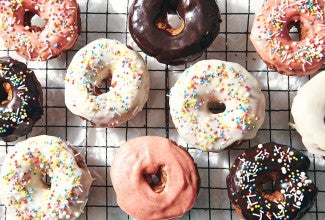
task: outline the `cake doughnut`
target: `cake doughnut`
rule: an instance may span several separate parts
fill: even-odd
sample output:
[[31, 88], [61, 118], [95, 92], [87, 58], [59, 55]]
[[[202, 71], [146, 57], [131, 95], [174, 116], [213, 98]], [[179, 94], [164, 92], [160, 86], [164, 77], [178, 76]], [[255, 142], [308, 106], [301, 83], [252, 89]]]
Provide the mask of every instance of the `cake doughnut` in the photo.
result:
[[[265, 144], [260, 144], [249, 149], [236, 158], [234, 163], [227, 178], [227, 183], [228, 195], [236, 211], [242, 218], [253, 220], [288, 219], [293, 220], [300, 219], [313, 205], [316, 199], [318, 189], [306, 173], [310, 165], [309, 159], [303, 154], [287, 146], [274, 143], [267, 143]], [[262, 187], [264, 184], [273, 182], [273, 191], [268, 191]]]
[[33, 71], [27, 68], [25, 64], [9, 57], [1, 57], [0, 60], [0, 139], [8, 142], [10, 141], [14, 141], [19, 137], [25, 135], [31, 131], [35, 123], [40, 119], [43, 114], [43, 110], [42, 106], [43, 102], [42, 92], [42, 88]]
[[[209, 47], [219, 33], [221, 19], [219, 9], [215, 0], [194, 0], [190, 1], [182, 0], [158, 0], [154, 1], [150, 0], [134, 0], [129, 13], [129, 27], [130, 33], [134, 41], [141, 49], [145, 53], [156, 58], [160, 62], [165, 64], [176, 65], [192, 61], [200, 57], [205, 49]], [[182, 20], [179, 28], [173, 28], [168, 22], [168, 15], [175, 14]]]
[[[21, 56], [28, 60], [33, 60], [44, 61], [54, 57], [56, 57], [73, 46], [77, 39], [80, 29], [80, 22], [79, 7], [76, 0], [18, 0], [20, 1], [12, 0], [8, 1], [0, 1], [0, 35], [9, 49], [16, 51]], [[42, 28], [32, 24], [31, 20], [34, 15], [37, 15], [45, 21], [45, 25]]]
[[[265, 98], [262, 92], [258, 81], [239, 64], [215, 60], [205, 60], [198, 62], [184, 71], [175, 84], [171, 89], [169, 102], [170, 106], [170, 113], [174, 124], [180, 136], [188, 143], [201, 150], [218, 152], [228, 147], [235, 147], [242, 143], [242, 141], [255, 137], [257, 131], [263, 123], [265, 114]], [[223, 112], [216, 114], [209, 110], [210, 103], [224, 103], [225, 109]]]
[[[57, 219], [75, 219], [80, 216], [87, 201], [90, 187], [93, 180], [87, 168], [84, 157], [73, 147], [56, 137], [43, 135], [30, 138], [24, 141], [17, 143], [8, 153], [3, 162], [1, 171], [0, 182], [2, 192], [0, 195], [1, 200], [7, 208], [7, 219], [22, 219], [27, 220], [40, 219], [44, 220]], [[46, 175], [50, 178], [50, 184], [49, 186], [43, 181]]]
[[292, 103], [291, 112], [294, 122], [293, 126], [298, 132], [302, 137], [302, 141], [307, 150], [315, 154], [325, 156], [325, 139], [324, 135], [325, 129], [325, 124], [324, 120], [325, 112], [325, 99], [323, 90], [325, 83], [325, 70], [319, 73], [300, 88], [298, 90], [297, 94], [294, 98]]
[[[149, 89], [150, 85], [149, 80], [149, 75], [146, 64], [140, 54], [130, 49], [125, 45], [115, 40], [103, 39], [99, 39], [90, 43], [83, 48], [79, 50], [72, 60], [67, 70], [65, 82], [65, 103], [71, 112], [88, 120], [94, 125], [104, 127], [114, 127], [134, 117], [142, 109], [148, 98]], [[104, 80], [110, 81], [109, 92], [103, 93], [98, 89]]]
[[145, 137], [140, 137], [130, 140], [123, 144], [114, 156], [111, 167], [110, 173], [113, 186], [117, 196], [117, 202], [121, 209], [136, 219], [156, 220], [177, 218], [193, 207], [195, 201], [199, 190], [200, 181], [196, 165], [194, 163], [193, 159], [186, 150], [176, 144], [168, 139], [156, 136], [147, 136]]
[[[306, 76], [314, 73], [323, 65], [324, 61], [325, 46], [324, 41], [325, 40], [324, 1], [312, 0], [267, 0], [264, 4], [260, 12], [256, 14], [252, 28], [250, 38], [259, 55], [269, 67], [283, 74], [290, 75]], [[300, 39], [296, 41], [290, 38], [289, 32], [292, 27], [296, 27], [300, 33]]]

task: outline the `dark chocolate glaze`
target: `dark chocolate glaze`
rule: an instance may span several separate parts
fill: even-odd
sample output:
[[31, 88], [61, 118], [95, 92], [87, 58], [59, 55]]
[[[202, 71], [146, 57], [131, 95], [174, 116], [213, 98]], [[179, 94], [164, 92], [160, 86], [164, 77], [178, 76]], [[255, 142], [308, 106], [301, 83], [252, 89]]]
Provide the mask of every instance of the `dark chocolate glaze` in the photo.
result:
[[[24, 135], [30, 132], [36, 121], [40, 119], [43, 113], [42, 102], [43, 104], [42, 91], [41, 86], [32, 70], [28, 69], [25, 64], [9, 57], [2, 57], [0, 60], [0, 133], [0, 139], [7, 141], [14, 141], [19, 137]], [[8, 92], [4, 87], [5, 85], [9, 85], [12, 96], [7, 94]]]
[[[132, 37], [138, 46], [147, 54], [156, 58], [159, 62], [172, 65], [178, 65], [183, 63], [192, 61], [200, 57], [205, 49], [209, 47], [218, 34], [221, 22], [219, 9], [215, 1], [215, 0], [163, 0], [134, 0], [129, 12], [129, 28]], [[184, 28], [178, 35], [173, 35], [167, 31], [156, 27], [155, 21], [168, 12], [177, 12], [184, 22]]]
[[[238, 157], [236, 159], [227, 178], [228, 195], [235, 209], [243, 218], [248, 220], [253, 219], [263, 220], [278, 219], [287, 220], [298, 219], [304, 215], [314, 204], [318, 190], [314, 183], [308, 177], [305, 172], [307, 171], [310, 165], [309, 159], [303, 154], [287, 146], [274, 143], [269, 143], [253, 147], [247, 150]], [[274, 181], [273, 192], [268, 192], [264, 190], [262, 184]]]

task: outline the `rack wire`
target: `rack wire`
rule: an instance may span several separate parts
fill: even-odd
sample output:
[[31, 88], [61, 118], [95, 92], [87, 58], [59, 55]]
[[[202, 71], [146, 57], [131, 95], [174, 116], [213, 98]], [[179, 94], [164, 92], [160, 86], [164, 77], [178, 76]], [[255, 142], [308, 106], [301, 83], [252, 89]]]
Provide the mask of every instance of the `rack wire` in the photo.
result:
[[[132, 219], [118, 207], [109, 174], [111, 162], [115, 151], [123, 142], [138, 136], [151, 135], [157, 135], [169, 138], [186, 147], [193, 157], [198, 166], [201, 182], [201, 187], [195, 206], [180, 219], [197, 220], [235, 220], [240, 218], [232, 208], [227, 196], [225, 179], [235, 157], [248, 148], [257, 144], [272, 141], [290, 145], [307, 154], [312, 161], [309, 174], [319, 188], [318, 198], [313, 208], [303, 219], [325, 220], [325, 184], [321, 181], [325, 179], [324, 159], [307, 152], [301, 143], [301, 139], [297, 132], [289, 127], [288, 122], [292, 120], [290, 114], [290, 106], [298, 88], [307, 81], [308, 77], [301, 78], [284, 76], [268, 69], [259, 58], [248, 38], [255, 14], [259, 9], [263, 1], [259, 0], [218, 0], [222, 18], [221, 31], [214, 43], [204, 54], [201, 59], [218, 59], [240, 63], [260, 81], [267, 100], [265, 122], [255, 138], [242, 147], [220, 153], [213, 153], [201, 152], [190, 147], [178, 136], [169, 114], [169, 90], [174, 84], [179, 74], [191, 64], [172, 66], [160, 64], [152, 58], [142, 53], [147, 63], [151, 76], [151, 86], [149, 99], [143, 111], [138, 114], [135, 118], [117, 128], [97, 128], [90, 125], [68, 111], [64, 103], [64, 83], [65, 71], [76, 51], [88, 43], [100, 37], [116, 39], [131, 46], [141, 52], [132, 40], [128, 31], [127, 19], [129, 6], [133, 0], [78, 0], [81, 9], [82, 29], [81, 34], [75, 46], [59, 58], [45, 62], [27, 62], [28, 67], [33, 69], [43, 87], [44, 99], [44, 116], [35, 126], [31, 133], [17, 140], [20, 141], [28, 137], [43, 134], [59, 136], [69, 141], [80, 149], [84, 153], [89, 168], [96, 178], [91, 189], [91, 194], [84, 213], [80, 219], [93, 220], [99, 220], [103, 219], [116, 220]], [[0, 142], [0, 165], [8, 151], [15, 143], [8, 143]], [[7, 49], [2, 45], [0, 55], [13, 57], [22, 60], [14, 52]], [[0, 219], [6, 219], [6, 208], [0, 203]]]

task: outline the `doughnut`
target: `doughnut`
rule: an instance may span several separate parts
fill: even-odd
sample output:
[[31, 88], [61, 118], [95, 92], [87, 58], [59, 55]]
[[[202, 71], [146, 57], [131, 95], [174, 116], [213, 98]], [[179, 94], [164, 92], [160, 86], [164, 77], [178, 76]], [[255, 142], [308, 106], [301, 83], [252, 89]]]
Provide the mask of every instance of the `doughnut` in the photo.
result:
[[[252, 28], [250, 38], [257, 52], [263, 61], [271, 68], [283, 74], [290, 75], [306, 76], [314, 73], [321, 67], [324, 62], [324, 58], [325, 46], [324, 42], [325, 36], [324, 13], [324, 2], [316, 0], [269, 0], [264, 3], [260, 12], [256, 14]], [[296, 27], [299, 32], [299, 40], [295, 40], [291, 38], [289, 32], [292, 27]]]
[[[242, 218], [247, 219], [265, 220], [270, 219], [300, 219], [314, 204], [318, 190], [315, 185], [306, 173], [310, 165], [308, 157], [288, 146], [272, 143], [260, 144], [249, 149], [236, 158], [234, 163], [227, 178], [227, 185], [228, 195], [236, 211]], [[273, 181], [273, 191], [267, 190], [263, 188], [263, 184], [271, 183]]]
[[291, 113], [293, 117], [294, 122], [293, 126], [298, 132], [302, 137], [302, 141], [307, 150], [315, 154], [325, 156], [325, 139], [324, 135], [325, 129], [325, 123], [324, 119], [325, 113], [325, 99], [324, 95], [323, 88], [325, 84], [325, 70], [319, 73], [300, 88], [299, 88], [296, 96], [294, 97], [291, 109]]
[[196, 199], [200, 185], [200, 181], [196, 165], [194, 163], [193, 159], [186, 150], [176, 144], [168, 139], [156, 136], [148, 136], [144, 137], [139, 137], [128, 141], [122, 145], [115, 154], [112, 163], [110, 173], [113, 186], [117, 196], [117, 202], [121, 209], [136, 219], [160, 220], [180, 217], [187, 211], [192, 208]]
[[[182, 0], [175, 1], [169, 0], [134, 0], [129, 13], [129, 27], [130, 33], [134, 41], [141, 49], [145, 53], [156, 58], [161, 63], [173, 65], [177, 65], [192, 61], [200, 57], [205, 49], [209, 47], [219, 33], [221, 19], [219, 9], [215, 0], [190, 0], [192, 1]], [[174, 15], [178, 16], [182, 21], [180, 27], [174, 29], [168, 22], [168, 15]]]
[[[20, 1], [12, 0], [8, 1], [0, 1], [0, 35], [9, 49], [16, 51], [21, 56], [28, 60], [32, 60], [45, 61], [58, 56], [63, 52], [71, 48], [76, 41], [80, 30], [80, 22], [79, 7], [76, 0], [18, 0]], [[32, 18], [37, 15], [46, 23], [42, 28], [32, 24]]]
[[[265, 114], [265, 98], [260, 88], [258, 81], [239, 64], [215, 60], [204, 60], [196, 63], [184, 71], [171, 89], [169, 101], [170, 107], [170, 113], [174, 124], [180, 136], [188, 143], [201, 150], [218, 152], [228, 147], [234, 147], [239, 145], [245, 140], [255, 137], [257, 131], [263, 123]], [[209, 110], [209, 105], [214, 103], [225, 104], [225, 111], [218, 113], [214, 113]]]
[[19, 137], [25, 135], [31, 131], [35, 123], [40, 119], [43, 114], [43, 110], [42, 106], [43, 102], [42, 92], [42, 88], [33, 71], [27, 68], [25, 64], [9, 57], [1, 57], [0, 60], [0, 139], [9, 142], [14, 141]]
[[[102, 127], [114, 127], [134, 117], [142, 109], [148, 98], [150, 84], [149, 79], [149, 73], [146, 65], [140, 54], [130, 49], [125, 45], [115, 40], [103, 39], [99, 39], [90, 43], [83, 48], [79, 50], [73, 58], [67, 70], [65, 82], [65, 101], [66, 105], [71, 112], [89, 121], [94, 125]], [[103, 81], [110, 81], [109, 91], [103, 94], [99, 88]]]
[[[1, 200], [8, 209], [8, 219], [22, 219], [26, 220], [41, 219], [75, 219], [80, 216], [87, 201], [90, 187], [93, 180], [87, 168], [84, 157], [73, 147], [64, 141], [56, 137], [51, 136], [41, 135], [42, 136], [33, 137], [18, 143], [12, 148], [6, 156], [2, 165], [0, 183], [2, 192], [0, 195]], [[46, 176], [50, 178], [50, 185], [46, 184], [44, 180]]]

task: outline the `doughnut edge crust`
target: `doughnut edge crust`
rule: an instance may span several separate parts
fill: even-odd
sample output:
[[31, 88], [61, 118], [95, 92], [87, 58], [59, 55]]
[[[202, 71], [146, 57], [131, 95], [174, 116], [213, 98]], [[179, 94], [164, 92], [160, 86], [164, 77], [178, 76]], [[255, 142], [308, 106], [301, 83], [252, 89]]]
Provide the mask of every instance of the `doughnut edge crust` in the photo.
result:
[[[136, 219], [146, 219], [155, 220], [176, 218], [181, 216], [187, 211], [192, 208], [197, 196], [200, 184], [197, 168], [192, 158], [186, 150], [178, 146], [173, 142], [165, 138], [152, 136], [140, 137], [130, 140], [121, 146], [114, 156], [110, 173], [114, 189], [117, 195], [117, 203], [123, 210]], [[166, 180], [164, 188], [161, 192], [155, 192], [144, 178], [144, 174], [155, 174], [162, 165], [166, 173]]]
[[[228, 196], [232, 203], [237, 213], [244, 219], [260, 219], [264, 220], [273, 219], [291, 219], [295, 220], [299, 219], [307, 212], [308, 212], [315, 202], [318, 190], [315, 184], [309, 178], [306, 173], [310, 165], [308, 157], [296, 150], [288, 146], [274, 143], [260, 144], [249, 149], [236, 158], [227, 177], [227, 182]], [[263, 188], [263, 184], [269, 182], [274, 182], [274, 191], [270, 193], [266, 192]]]
[[[89, 191], [90, 186], [93, 180], [85, 162], [85, 159], [76, 149], [59, 138], [51, 136], [42, 135], [27, 139], [16, 144], [9, 152], [5, 158], [1, 171], [0, 183], [2, 192], [0, 195], [1, 201], [5, 204], [8, 209], [8, 219], [75, 219], [81, 215], [88, 199]], [[51, 187], [44, 184], [42, 179], [46, 173], [51, 179]]]
[[[188, 143], [201, 150], [219, 152], [232, 145], [253, 138], [264, 121], [265, 111], [265, 97], [257, 80], [244, 68], [239, 64], [217, 60], [204, 60], [196, 63], [184, 71], [171, 89], [169, 102], [170, 106], [170, 113], [174, 124], [180, 136]], [[225, 104], [226, 108], [224, 112], [214, 114], [208, 110], [208, 105], [210, 102], [221, 102]]]

